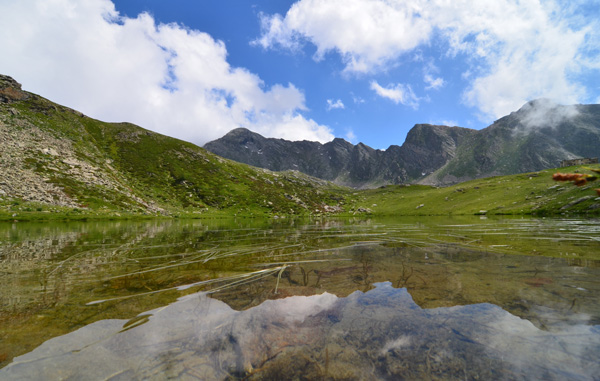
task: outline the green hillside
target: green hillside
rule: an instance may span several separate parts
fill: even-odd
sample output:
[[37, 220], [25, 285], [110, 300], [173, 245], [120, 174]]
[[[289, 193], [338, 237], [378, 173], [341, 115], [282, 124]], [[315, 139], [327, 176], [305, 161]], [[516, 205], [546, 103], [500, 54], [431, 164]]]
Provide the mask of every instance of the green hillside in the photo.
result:
[[471, 215], [475, 214], [490, 215], [498, 214], [511, 215], [533, 214], [538, 215], [587, 214], [600, 214], [600, 198], [595, 188], [599, 188], [600, 184], [591, 182], [582, 187], [576, 187], [569, 182], [561, 183], [552, 180], [552, 175], [557, 172], [575, 172], [590, 173], [585, 166], [546, 170], [532, 173], [493, 177], [469, 181], [449, 187], [435, 187], [419, 185], [401, 186], [389, 186], [354, 194], [354, 202], [364, 209], [368, 208], [374, 215]]
[[18, 85], [3, 77], [0, 84], [0, 101], [4, 94], [4, 102], [0, 102], [0, 141], [1, 151], [0, 170], [3, 175], [0, 181], [0, 219], [54, 218], [86, 218], [134, 215], [250, 215], [317, 214], [335, 211], [343, 200], [341, 187], [295, 172], [276, 173], [252, 167], [221, 158], [193, 144], [155, 133], [128, 123], [106, 123], [90, 118], [70, 109], [55, 104], [39, 96], [21, 91]]
[[[578, 188], [568, 183], [555, 183], [552, 179], [553, 169], [525, 174], [481, 179], [443, 188], [419, 185], [403, 186], [388, 186], [373, 190], [359, 191], [343, 187], [296, 172], [273, 172], [224, 159], [193, 144], [158, 134], [128, 123], [106, 123], [85, 116], [78, 112], [51, 102], [39, 96], [21, 90], [20, 85], [9, 77], [0, 75], [0, 220], [126, 218], [165, 216], [177, 217], [254, 216], [280, 217], [294, 215], [333, 215], [346, 216], [365, 215], [552, 214], [575, 213], [600, 214], [600, 202], [594, 184]], [[562, 171], [586, 171], [583, 167], [573, 167]]]

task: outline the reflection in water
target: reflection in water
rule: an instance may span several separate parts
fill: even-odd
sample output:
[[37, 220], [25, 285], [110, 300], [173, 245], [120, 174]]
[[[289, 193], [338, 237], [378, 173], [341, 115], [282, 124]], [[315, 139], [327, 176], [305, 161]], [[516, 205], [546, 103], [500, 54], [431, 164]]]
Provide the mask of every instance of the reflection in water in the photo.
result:
[[280, 379], [302, 378], [313, 379], [327, 377], [361, 379], [386, 378], [451, 378], [484, 379], [501, 378], [556, 379], [591, 378], [600, 373], [597, 355], [600, 351], [600, 326], [570, 325], [548, 332], [491, 304], [422, 309], [414, 302], [406, 289], [394, 289], [389, 282], [375, 284], [376, 288], [365, 293], [357, 291], [344, 298], [327, 293], [310, 296], [296, 296], [268, 301], [242, 312], [236, 311], [223, 302], [213, 299], [202, 293], [189, 295], [170, 305], [146, 313], [146, 323], [129, 328], [125, 320], [103, 320], [47, 342], [32, 352], [17, 358], [0, 373], [4, 378], [119, 379], [174, 378], [222, 379], [232, 377]]
[[53, 224], [0, 224], [0, 368], [0, 379], [30, 376], [34, 378], [199, 378], [251, 377], [260, 378], [543, 378], [591, 378], [600, 371], [593, 360], [599, 352], [600, 298], [600, 228], [596, 221], [515, 219], [431, 218], [359, 221], [325, 220], [311, 223], [254, 221], [237, 222], [163, 221]]

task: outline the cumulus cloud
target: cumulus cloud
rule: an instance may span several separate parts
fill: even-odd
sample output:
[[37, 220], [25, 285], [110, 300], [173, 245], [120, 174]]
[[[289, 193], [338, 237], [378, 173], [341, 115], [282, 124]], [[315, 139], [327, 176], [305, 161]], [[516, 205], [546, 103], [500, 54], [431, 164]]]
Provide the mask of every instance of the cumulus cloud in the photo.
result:
[[327, 110], [329, 111], [333, 109], [344, 109], [345, 107], [342, 101], [339, 99], [335, 101], [331, 100], [333, 99], [328, 99], [327, 102]]
[[[351, 73], [373, 73], [396, 64], [404, 54], [423, 55], [416, 49], [422, 46], [447, 47], [441, 53], [448, 58], [460, 56], [467, 59], [468, 83], [463, 92], [463, 102], [479, 109], [487, 118], [498, 117], [515, 110], [529, 100], [542, 97], [557, 99], [565, 103], [576, 103], [590, 95], [585, 83], [576, 82], [576, 76], [584, 70], [600, 70], [599, 47], [599, 22], [578, 10], [577, 3], [531, 0], [457, 1], [435, 0], [298, 0], [285, 15], [262, 15], [263, 34], [258, 41], [264, 48], [275, 47], [298, 46], [307, 41], [317, 46], [315, 58], [320, 59], [328, 52], [337, 52], [345, 64], [345, 71]], [[444, 85], [443, 79], [430, 76], [425, 78], [427, 88], [436, 89]]]
[[271, 16], [261, 13], [259, 15], [261, 27], [263, 34], [260, 38], [251, 42], [252, 45], [260, 46], [266, 49], [271, 48], [276, 44], [285, 49], [296, 51], [300, 49], [302, 45], [301, 36], [291, 27], [287, 24], [281, 15], [277, 14]]
[[222, 136], [231, 129], [243, 126], [268, 136], [297, 140], [305, 139], [325, 142], [333, 138], [330, 129], [304, 117], [301, 112], [306, 110], [304, 93], [292, 84], [267, 87], [257, 75], [245, 69], [228, 65], [226, 45], [205, 33], [176, 24], [159, 24], [148, 14], [143, 13], [135, 18], [121, 17], [110, 0], [22, 0], [4, 4], [0, 17], [0, 30], [4, 38], [2, 54], [0, 58], [0, 71], [20, 81], [25, 89], [36, 92], [57, 102], [79, 110], [90, 116], [109, 121], [129, 121], [161, 133], [202, 144]]
[[386, 87], [381, 86], [380, 84], [375, 81], [371, 81], [370, 88], [377, 93], [376, 94], [380, 96], [391, 100], [397, 104], [401, 104], [417, 109], [419, 104], [419, 99], [414, 93], [410, 85], [400, 84], [390, 84]]
[[452, 2], [446, 14], [437, 14], [434, 19], [443, 29], [451, 48], [450, 54], [466, 54], [479, 63], [480, 67], [474, 67], [470, 77], [471, 81], [464, 94], [464, 99], [467, 104], [477, 107], [487, 116], [498, 117], [516, 109], [529, 100], [544, 97], [558, 99], [566, 103], [576, 103], [586, 97], [586, 86], [573, 80], [573, 74], [591, 66], [580, 57], [590, 47], [586, 43], [588, 37], [595, 32], [588, 24], [574, 30], [567, 21], [560, 18], [566, 11], [552, 2], [522, 1], [501, 0], [490, 6], [481, 2]]
[[411, 50], [420, 44], [428, 40], [432, 31], [431, 25], [420, 15], [420, 5], [402, 1], [366, 0], [300, 0], [293, 5], [284, 17], [279, 15], [261, 15], [262, 36], [255, 42], [265, 48], [276, 47], [297, 47], [305, 40], [311, 41], [317, 48], [314, 59], [319, 60], [329, 51], [336, 51], [342, 56], [348, 72], [368, 72], [385, 64], [403, 52]]

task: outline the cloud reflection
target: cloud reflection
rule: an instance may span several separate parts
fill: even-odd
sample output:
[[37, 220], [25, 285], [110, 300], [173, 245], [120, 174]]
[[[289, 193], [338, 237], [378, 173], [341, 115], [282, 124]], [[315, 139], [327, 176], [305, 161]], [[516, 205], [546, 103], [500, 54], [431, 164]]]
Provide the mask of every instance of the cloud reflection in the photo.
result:
[[396, 289], [386, 282], [376, 284], [376, 288], [365, 293], [357, 291], [344, 298], [327, 293], [311, 296], [298, 296], [268, 301], [244, 311], [237, 311], [203, 293], [189, 295], [168, 306], [146, 312], [151, 316], [146, 323], [122, 332], [126, 320], [103, 320], [89, 325], [69, 334], [49, 340], [32, 352], [14, 359], [13, 363], [0, 371], [0, 379], [43, 378], [104, 379], [114, 377], [133, 379], [175, 378], [223, 379], [228, 377], [291, 378], [302, 375], [309, 378], [327, 377], [376, 378], [422, 378], [442, 375], [447, 378], [542, 378], [546, 379], [591, 378], [600, 373], [600, 366], [594, 357], [600, 351], [600, 330], [598, 326], [570, 322], [547, 331], [496, 306], [488, 303], [422, 310], [414, 301], [406, 289]]

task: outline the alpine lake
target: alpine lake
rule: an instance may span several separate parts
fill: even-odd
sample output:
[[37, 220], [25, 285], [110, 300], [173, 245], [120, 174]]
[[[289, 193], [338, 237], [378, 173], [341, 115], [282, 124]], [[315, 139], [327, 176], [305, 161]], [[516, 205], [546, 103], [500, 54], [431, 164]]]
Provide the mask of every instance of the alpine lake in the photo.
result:
[[193, 380], [252, 379], [409, 379], [501, 379], [588, 380], [600, 378], [600, 221], [587, 218], [471, 217], [240, 220], [169, 220], [78, 222], [0, 222], [0, 380], [95, 380], [168, 379]]

